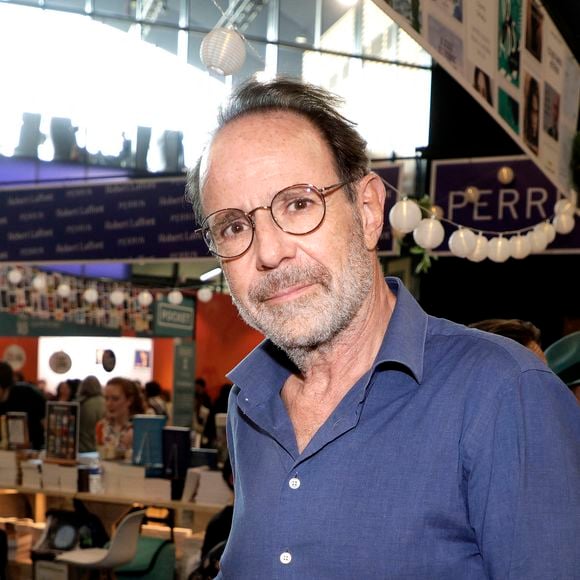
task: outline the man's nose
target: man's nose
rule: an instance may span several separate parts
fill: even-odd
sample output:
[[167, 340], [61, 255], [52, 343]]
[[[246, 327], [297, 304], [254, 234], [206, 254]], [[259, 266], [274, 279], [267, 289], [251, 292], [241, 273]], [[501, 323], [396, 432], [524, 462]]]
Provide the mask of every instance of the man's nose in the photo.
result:
[[295, 249], [294, 236], [283, 231], [274, 221], [270, 211], [258, 211], [253, 215], [254, 223], [254, 239], [253, 243], [256, 260], [256, 266], [258, 270], [266, 270], [275, 268], [285, 259], [294, 257], [295, 253]]

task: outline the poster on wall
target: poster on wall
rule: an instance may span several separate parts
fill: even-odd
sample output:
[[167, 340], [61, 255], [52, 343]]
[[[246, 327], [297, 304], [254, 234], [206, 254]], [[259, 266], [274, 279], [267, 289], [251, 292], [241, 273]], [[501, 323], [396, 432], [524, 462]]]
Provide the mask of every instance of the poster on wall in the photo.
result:
[[571, 186], [570, 163], [573, 139], [576, 132], [580, 91], [580, 66], [539, 0], [419, 0], [403, 3], [392, 0], [373, 0], [378, 6], [424, 48], [458, 82], [462, 85], [509, 134], [532, 160], [561, 191], [568, 192]]
[[78, 402], [64, 402], [48, 401], [46, 407], [46, 450], [45, 461], [48, 462], [66, 464], [75, 464], [78, 450], [79, 426], [79, 412], [80, 407]]

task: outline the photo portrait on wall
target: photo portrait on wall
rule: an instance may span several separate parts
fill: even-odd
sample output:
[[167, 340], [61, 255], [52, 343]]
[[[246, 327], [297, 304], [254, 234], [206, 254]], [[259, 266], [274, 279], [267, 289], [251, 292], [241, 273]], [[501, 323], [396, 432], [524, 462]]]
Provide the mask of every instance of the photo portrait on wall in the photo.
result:
[[524, 109], [523, 132], [524, 141], [535, 154], [538, 154], [540, 118], [540, 90], [538, 81], [530, 75], [526, 73], [524, 87]]
[[483, 70], [476, 66], [474, 69], [474, 77], [473, 86], [480, 94], [489, 104], [493, 104], [492, 97], [491, 83], [489, 75], [484, 72]]
[[542, 62], [542, 50], [543, 18], [544, 18], [537, 0], [528, 0], [527, 5], [526, 32], [526, 37], [525, 44], [526, 48], [538, 61]]

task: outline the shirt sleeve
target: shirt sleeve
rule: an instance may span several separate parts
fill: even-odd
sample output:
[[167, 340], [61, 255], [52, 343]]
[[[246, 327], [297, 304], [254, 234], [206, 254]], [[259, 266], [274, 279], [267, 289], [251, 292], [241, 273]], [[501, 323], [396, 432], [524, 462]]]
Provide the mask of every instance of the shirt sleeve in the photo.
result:
[[575, 578], [580, 572], [580, 551], [577, 546], [580, 535], [580, 408], [566, 386], [548, 371], [527, 369], [497, 391], [497, 397], [485, 408], [465, 442], [464, 473], [470, 522], [474, 530], [489, 578], [537, 580]]

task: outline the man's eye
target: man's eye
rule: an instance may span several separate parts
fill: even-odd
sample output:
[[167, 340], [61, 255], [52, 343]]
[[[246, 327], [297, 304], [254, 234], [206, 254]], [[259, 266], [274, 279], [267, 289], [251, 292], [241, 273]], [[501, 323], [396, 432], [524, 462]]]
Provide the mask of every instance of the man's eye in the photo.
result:
[[220, 228], [219, 233], [219, 237], [224, 238], [231, 238], [242, 234], [248, 230], [250, 226], [246, 221], [242, 220], [237, 220], [226, 224]]
[[307, 210], [311, 208], [314, 202], [313, 199], [306, 197], [299, 197], [301, 198], [296, 198], [288, 201], [286, 205], [286, 212], [298, 212]]

